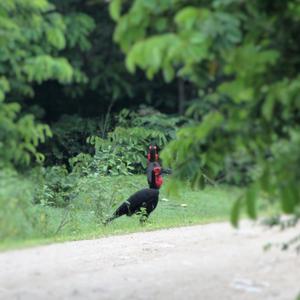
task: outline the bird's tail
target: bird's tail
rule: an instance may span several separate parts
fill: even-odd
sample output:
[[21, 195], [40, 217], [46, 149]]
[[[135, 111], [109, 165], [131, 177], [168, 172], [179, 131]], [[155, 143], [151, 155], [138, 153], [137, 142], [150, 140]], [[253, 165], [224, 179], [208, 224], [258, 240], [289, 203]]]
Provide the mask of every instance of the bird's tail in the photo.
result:
[[113, 215], [112, 216], [108, 218], [103, 221], [103, 225], [105, 225], [105, 226], [112, 222], [116, 217], [117, 219], [117, 216]]
[[115, 219], [121, 216], [129, 213], [129, 207], [127, 201], [125, 201], [125, 202], [121, 204], [113, 214], [112, 216], [108, 218], [103, 222], [105, 226], [111, 222]]

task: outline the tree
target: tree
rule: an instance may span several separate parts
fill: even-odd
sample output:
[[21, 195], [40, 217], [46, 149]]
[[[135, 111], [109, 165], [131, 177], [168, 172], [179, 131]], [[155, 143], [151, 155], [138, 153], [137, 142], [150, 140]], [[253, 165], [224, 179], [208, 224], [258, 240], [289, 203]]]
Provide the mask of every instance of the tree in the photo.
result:
[[281, 203], [282, 211], [299, 217], [300, 209], [300, 100], [299, 55], [300, 45], [298, 37], [300, 14], [300, 3], [296, 0], [283, 1], [203, 0], [180, 1], [176, 0], [154, 1], [135, 0], [132, 4], [121, 0], [112, 0], [110, 6], [111, 17], [117, 22], [114, 38], [126, 55], [126, 64], [129, 71], [133, 73], [139, 68], [145, 71], [150, 79], [161, 70], [167, 82], [177, 77], [193, 83], [198, 88], [198, 99], [188, 111], [195, 119], [194, 124], [179, 131], [176, 140], [170, 143], [163, 153], [164, 160], [175, 170], [174, 176], [178, 178], [190, 178], [193, 185], [203, 185], [208, 177], [216, 177], [224, 166], [226, 160], [237, 155], [248, 155], [256, 166], [255, 173], [245, 195], [237, 200], [233, 209], [232, 222], [237, 225], [240, 209], [245, 206], [250, 217], [256, 218], [256, 200], [261, 193], [271, 201]]
[[51, 11], [62, 15], [66, 25], [65, 35], [66, 39], [66, 46], [62, 53], [74, 68], [74, 73], [77, 80], [67, 85], [63, 85], [56, 81], [47, 81], [35, 88], [36, 97], [29, 100], [28, 106], [38, 105], [44, 111], [43, 120], [49, 123], [55, 121], [65, 114], [76, 114], [82, 117], [94, 118], [104, 114], [111, 108], [112, 111], [119, 111], [125, 107], [136, 107], [143, 103], [157, 108], [165, 112], [176, 112], [177, 104], [173, 97], [177, 97], [178, 90], [176, 82], [166, 85], [158, 73], [155, 81], [148, 81], [143, 72], [133, 75], [127, 72], [124, 62], [124, 55], [112, 39], [114, 24], [110, 17], [108, 9], [108, 2], [103, 0], [89, 0], [85, 1], [79, 0], [49, 0], [56, 7]]
[[[34, 1], [28, 0], [3, 0], [0, 4], [1, 25], [0, 38], [0, 67], [2, 76], [0, 78], [0, 156], [1, 166], [28, 164], [32, 156], [40, 161], [44, 158], [37, 150], [38, 144], [44, 141], [47, 136], [51, 136], [51, 132], [48, 126], [36, 123], [33, 115], [22, 112], [22, 105], [25, 99], [34, 95], [34, 85], [38, 85], [47, 80], [56, 80], [62, 84], [83, 80], [76, 71], [61, 53], [68, 42], [66, 38], [66, 21], [60, 14], [53, 11], [54, 7], [46, 0], [38, 0]], [[85, 36], [89, 32], [84, 32], [80, 34]]]

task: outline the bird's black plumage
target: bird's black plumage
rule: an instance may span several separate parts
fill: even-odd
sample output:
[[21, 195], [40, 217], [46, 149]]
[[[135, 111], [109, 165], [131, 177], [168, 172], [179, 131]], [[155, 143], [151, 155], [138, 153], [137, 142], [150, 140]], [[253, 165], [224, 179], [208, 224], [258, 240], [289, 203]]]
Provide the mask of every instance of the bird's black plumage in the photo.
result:
[[155, 209], [158, 203], [159, 195], [159, 190], [157, 189], [147, 188], [139, 191], [135, 193], [131, 196], [117, 208], [112, 217], [107, 220], [107, 222], [109, 222], [116, 218], [120, 217], [124, 215], [130, 216], [134, 214], [139, 212], [143, 212], [144, 216], [147, 217], [149, 216], [151, 212]]
[[141, 212], [143, 216], [147, 218], [150, 214], [156, 207], [158, 203], [159, 197], [159, 189], [162, 185], [163, 181], [161, 174], [161, 167], [157, 160], [158, 160], [157, 147], [151, 145], [149, 148], [148, 158], [147, 177], [149, 188], [143, 189], [135, 193], [119, 206], [110, 218], [106, 220], [106, 224], [116, 218], [120, 217], [124, 215], [130, 216], [136, 213]]

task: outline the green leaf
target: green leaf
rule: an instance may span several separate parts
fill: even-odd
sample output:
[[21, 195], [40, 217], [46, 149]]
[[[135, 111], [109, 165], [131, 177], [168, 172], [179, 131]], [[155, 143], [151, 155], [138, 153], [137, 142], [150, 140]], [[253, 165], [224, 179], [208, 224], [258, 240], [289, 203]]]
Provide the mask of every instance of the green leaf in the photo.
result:
[[287, 186], [289, 187], [283, 188], [281, 190], [281, 200], [282, 208], [284, 212], [289, 214], [294, 212], [294, 209], [297, 203], [297, 194], [295, 198], [295, 193], [293, 193], [293, 187]]
[[175, 72], [172, 66], [168, 64], [164, 66], [163, 71], [164, 78], [166, 82], [171, 82], [175, 75]]
[[211, 131], [219, 126], [222, 122], [224, 118], [223, 117], [219, 112], [214, 112], [207, 114], [203, 120], [198, 126], [194, 128], [194, 134], [197, 139], [197, 140], [201, 140], [207, 136]]
[[167, 29], [167, 19], [165, 18], [160, 18], [156, 21], [155, 25], [156, 29], [160, 32], [161, 32]]
[[49, 28], [47, 31], [47, 38], [50, 44], [54, 46], [56, 48], [60, 50], [64, 49], [66, 44], [66, 43], [65, 39], [64, 34], [60, 29], [56, 28]]
[[272, 119], [274, 106], [275, 103], [275, 99], [272, 97], [268, 97], [265, 101], [262, 107], [262, 112], [265, 118], [269, 121]]
[[247, 87], [243, 81], [241, 80], [235, 80], [231, 82], [222, 83], [218, 88], [218, 90], [222, 93], [226, 94], [232, 98], [236, 103], [240, 103], [244, 101], [248, 101], [252, 100], [254, 95], [254, 91], [252, 87]]
[[200, 8], [189, 6], [184, 8], [177, 13], [175, 17], [175, 23], [180, 27], [185, 29], [186, 30], [191, 30], [196, 23], [196, 22], [201, 20], [202, 21], [206, 19], [210, 14], [210, 12], [208, 9]]
[[122, 4], [122, 0], [112, 0], [109, 6], [109, 11], [111, 16], [114, 21], [118, 21], [120, 17]]
[[258, 192], [258, 188], [257, 185], [253, 185], [249, 187], [246, 192], [246, 202], [247, 212], [250, 217], [254, 219], [256, 219], [257, 215], [256, 214], [256, 209], [255, 205]]
[[241, 197], [237, 199], [234, 204], [231, 211], [231, 219], [230, 217], [231, 222], [234, 227], [238, 227], [238, 224], [240, 213], [242, 201], [242, 199]]

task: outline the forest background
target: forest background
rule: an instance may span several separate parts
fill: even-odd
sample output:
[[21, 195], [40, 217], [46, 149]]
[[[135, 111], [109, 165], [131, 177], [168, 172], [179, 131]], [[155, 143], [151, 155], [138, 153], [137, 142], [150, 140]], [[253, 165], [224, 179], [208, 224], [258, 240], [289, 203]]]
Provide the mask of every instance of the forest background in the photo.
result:
[[[298, 0], [280, 1], [206, 0], [182, 1], [175, 0], [153, 1], [50, 0], [2, 0], [0, 7], [0, 241], [10, 241], [64, 238], [80, 238], [86, 235], [110, 232], [103, 228], [102, 222], [112, 208], [136, 189], [145, 185], [143, 175], [146, 165], [146, 153], [149, 143], [157, 143], [162, 150], [163, 165], [173, 170], [172, 178], [167, 178], [167, 187], [163, 190], [166, 208], [158, 214], [160, 223], [148, 228], [181, 225], [225, 218], [231, 212], [231, 222], [236, 225], [241, 211], [246, 211], [250, 217], [256, 218], [259, 211], [271, 210], [275, 216], [271, 221], [276, 223], [281, 212], [292, 215], [289, 224], [295, 224], [299, 219], [300, 195], [300, 145], [299, 50], [300, 4]], [[112, 229], [117, 232], [128, 225], [129, 230], [137, 230], [124, 221]], [[171, 202], [167, 192], [176, 190], [180, 186], [184, 187]], [[206, 186], [206, 192], [197, 190]]]

